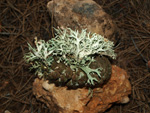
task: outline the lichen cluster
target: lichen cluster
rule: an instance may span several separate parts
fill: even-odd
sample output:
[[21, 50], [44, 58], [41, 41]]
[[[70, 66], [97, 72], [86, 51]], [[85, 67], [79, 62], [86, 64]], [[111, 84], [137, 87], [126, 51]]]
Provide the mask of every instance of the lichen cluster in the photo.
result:
[[[32, 67], [30, 68], [35, 70], [37, 75], [41, 78], [41, 77], [50, 76], [50, 74], [54, 71], [51, 67], [51, 66], [54, 61], [57, 63], [64, 63], [65, 65], [70, 67], [73, 72], [77, 72], [79, 69], [83, 71], [78, 75], [77, 74], [78, 79], [82, 77], [82, 76], [86, 76], [88, 80], [84, 81], [85, 86], [87, 84], [94, 86], [95, 82], [99, 83], [99, 80], [95, 77], [92, 76], [93, 73], [97, 75], [99, 79], [100, 77], [101, 79], [101, 71], [103, 70], [102, 66], [95, 69], [90, 68], [90, 64], [95, 61], [94, 56], [94, 55], [107, 56], [108, 56], [114, 59], [116, 56], [113, 49], [113, 43], [102, 36], [95, 33], [92, 33], [88, 32], [84, 29], [80, 32], [77, 30], [73, 30], [69, 28], [61, 30], [62, 29], [55, 29], [56, 31], [56, 36], [50, 40], [46, 42], [43, 40], [36, 41], [38, 40], [36, 38], [35, 42], [35, 46], [37, 47], [33, 47], [29, 44], [28, 43], [30, 52], [26, 53], [24, 57], [27, 62], [27, 63], [31, 63]], [[61, 76], [59, 80], [60, 83], [64, 80], [60, 80]], [[64, 73], [63, 75], [65, 75], [65, 69], [62, 73]], [[76, 83], [74, 83], [78, 86], [80, 84]], [[68, 81], [67, 79], [65, 82]]]

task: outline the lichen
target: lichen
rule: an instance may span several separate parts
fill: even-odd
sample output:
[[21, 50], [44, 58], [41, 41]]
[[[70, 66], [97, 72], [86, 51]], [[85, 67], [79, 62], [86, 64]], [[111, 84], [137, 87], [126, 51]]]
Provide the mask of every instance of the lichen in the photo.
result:
[[[91, 69], [89, 65], [96, 60], [94, 60], [94, 55], [107, 56], [108, 56], [114, 59], [116, 56], [113, 49], [113, 43], [102, 36], [95, 33], [92, 33], [88, 32], [84, 29], [80, 32], [77, 30], [73, 30], [69, 28], [61, 30], [62, 29], [55, 29], [56, 31], [56, 37], [46, 42], [43, 40], [36, 41], [38, 40], [36, 38], [35, 42], [36, 48], [34, 48], [29, 44], [28, 43], [30, 52], [26, 54], [25, 55], [24, 57], [27, 62], [27, 63], [31, 63], [32, 66], [31, 69], [35, 69], [36, 73], [39, 77], [43, 77], [48, 76], [52, 71], [51, 66], [54, 60], [58, 63], [63, 63], [71, 68], [73, 72], [78, 72], [79, 68], [80, 69], [84, 72], [80, 72], [80, 73], [77, 77], [77, 79], [81, 79], [85, 74], [89, 80], [83, 82], [87, 84], [95, 86], [94, 82], [99, 82], [97, 78], [92, 76], [93, 73], [97, 74], [98, 77], [101, 78], [101, 71], [103, 70], [101, 66], [95, 69]], [[78, 82], [74, 83], [73, 84], [71, 79], [70, 83], [74, 85], [79, 85]], [[65, 77], [66, 74], [66, 70], [62, 70], [64, 71], [62, 72]], [[60, 77], [58, 82], [62, 82], [61, 77]], [[55, 57], [57, 58], [55, 60], [54, 56]]]

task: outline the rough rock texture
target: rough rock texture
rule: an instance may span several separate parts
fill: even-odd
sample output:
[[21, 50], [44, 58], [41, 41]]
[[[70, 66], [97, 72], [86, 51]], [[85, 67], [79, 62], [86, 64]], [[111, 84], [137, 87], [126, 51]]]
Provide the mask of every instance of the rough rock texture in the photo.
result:
[[116, 26], [113, 22], [109, 15], [105, 13], [101, 6], [92, 0], [52, 0], [54, 1], [50, 1], [47, 5], [49, 11], [54, 18], [54, 19], [56, 23], [59, 27], [64, 28], [68, 27], [74, 29], [80, 30], [82, 29], [86, 29], [91, 32], [97, 33], [112, 41], [114, 41], [115, 44], [118, 39], [117, 34], [117, 30]]
[[43, 80], [37, 79], [36, 78], [33, 84], [33, 92], [37, 99], [45, 103], [50, 110], [55, 113], [94, 113], [103, 112], [107, 109], [110, 108], [113, 103], [127, 103], [129, 100], [128, 96], [131, 92], [131, 87], [130, 83], [128, 79], [129, 78], [125, 70], [122, 69], [114, 65], [112, 67], [112, 74], [110, 79], [107, 84], [103, 85], [102, 87], [96, 88], [93, 89], [93, 93], [92, 97], [90, 96], [89, 95], [89, 90], [85, 88], [71, 89], [67, 89], [67, 87], [57, 87], [53, 84], [48, 84], [48, 82]]
[[[79, 67], [77, 71], [73, 72], [70, 66], [66, 66], [63, 62], [57, 63], [56, 61], [58, 60], [54, 60], [51, 66], [51, 69], [54, 70], [44, 77], [45, 79], [50, 81], [50, 83], [55, 83], [57, 87], [58, 86], [66, 86], [70, 88], [74, 88], [88, 87], [93, 87], [93, 85], [91, 84], [87, 84], [88, 79], [87, 74], [85, 74]], [[111, 64], [107, 57], [96, 55], [95, 54], [94, 60], [96, 61], [90, 62], [92, 63], [88, 66], [92, 69], [95, 69], [101, 67], [102, 69], [103, 70], [99, 71], [101, 76], [100, 78], [96, 73], [91, 74], [92, 77], [97, 79], [99, 81], [93, 81], [95, 87], [96, 86], [100, 86], [98, 85], [103, 84], [109, 80], [111, 75]], [[81, 71], [83, 74], [83, 76], [80, 76]], [[64, 72], [65, 69], [65, 74]]]

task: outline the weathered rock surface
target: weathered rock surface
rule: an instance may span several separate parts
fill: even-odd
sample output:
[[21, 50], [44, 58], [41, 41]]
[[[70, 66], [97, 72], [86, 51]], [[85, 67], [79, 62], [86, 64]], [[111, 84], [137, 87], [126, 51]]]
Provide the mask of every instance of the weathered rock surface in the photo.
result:
[[[58, 86], [66, 86], [70, 88], [93, 87], [93, 85], [88, 83], [87, 83], [89, 79], [88, 80], [87, 74], [85, 74], [79, 67], [77, 71], [73, 72], [70, 66], [66, 66], [63, 62], [57, 63], [56, 60], [54, 60], [51, 66], [51, 68], [53, 71], [44, 77], [47, 81], [48, 79], [50, 83], [55, 83], [57, 87]], [[106, 82], [110, 79], [111, 73], [111, 64], [107, 57], [96, 55], [95, 54], [94, 60], [96, 61], [90, 62], [92, 63], [88, 66], [92, 69], [97, 69], [100, 67], [103, 69], [100, 72], [101, 77], [100, 77], [96, 74], [95, 73], [91, 74], [92, 77], [97, 79], [99, 81], [92, 81], [94, 82], [94, 86], [98, 86], [105, 83]], [[83, 75], [81, 77], [80, 74], [82, 71]]]
[[75, 90], [71, 89], [67, 89], [67, 87], [57, 87], [53, 84], [48, 84], [48, 82], [43, 80], [37, 79], [36, 78], [33, 84], [33, 92], [37, 99], [45, 103], [50, 110], [55, 113], [94, 113], [103, 112], [107, 109], [111, 107], [113, 103], [127, 103], [129, 100], [128, 96], [131, 92], [131, 87], [130, 83], [128, 79], [129, 78], [125, 70], [122, 69], [114, 65], [112, 67], [112, 74], [110, 79], [107, 84], [103, 85], [102, 87], [96, 88], [93, 89], [93, 95], [91, 98], [88, 94], [88, 92], [89, 90], [85, 88], [79, 88]]
[[58, 26], [64, 28], [68, 27], [75, 30], [76, 29], [81, 31], [81, 29], [88, 29], [86, 30], [94, 33], [97, 33], [112, 41], [114, 41], [115, 44], [118, 39], [117, 34], [117, 28], [108, 14], [103, 11], [102, 7], [92, 0], [52, 0], [54, 1], [50, 1], [47, 5], [49, 11], [54, 18], [55, 21]]

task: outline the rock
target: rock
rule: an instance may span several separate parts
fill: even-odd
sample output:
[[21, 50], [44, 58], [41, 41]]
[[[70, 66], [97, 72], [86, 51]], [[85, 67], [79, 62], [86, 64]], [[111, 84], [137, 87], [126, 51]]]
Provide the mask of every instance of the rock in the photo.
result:
[[53, 16], [56, 23], [59, 27], [64, 28], [68, 27], [74, 30], [76, 29], [80, 31], [82, 30], [80, 29], [87, 29], [87, 31], [99, 34], [112, 41], [114, 41], [115, 44], [118, 39], [117, 38], [117, 28], [113, 21], [107, 13], [105, 13], [101, 6], [92, 0], [52, 0], [54, 1], [50, 1], [47, 5], [48, 9], [52, 16], [53, 19]]
[[129, 100], [128, 96], [131, 92], [131, 87], [130, 83], [128, 79], [129, 78], [125, 70], [122, 69], [114, 65], [112, 67], [112, 74], [110, 80], [104, 85], [93, 89], [93, 93], [91, 98], [91, 96], [89, 96], [89, 89], [84, 88], [72, 89], [67, 89], [67, 87], [57, 87], [53, 84], [48, 84], [48, 82], [41, 79], [36, 78], [33, 84], [33, 93], [36, 97], [39, 100], [47, 105], [47, 107], [55, 113], [94, 113], [103, 112], [112, 106], [113, 103], [127, 103]]
[[12, 113], [10, 111], [6, 110], [5, 109], [4, 113]]
[[[58, 86], [66, 86], [70, 88], [74, 88], [88, 87], [93, 87], [93, 85], [88, 83], [87, 83], [89, 79], [88, 80], [87, 74], [83, 73], [85, 72], [79, 68], [74, 73], [72, 70], [70, 66], [66, 66], [63, 62], [57, 63], [56, 60], [52, 62], [51, 69], [54, 70], [44, 77], [44, 79], [48, 80], [50, 83], [55, 83], [57, 87]], [[103, 84], [109, 80], [111, 75], [111, 64], [107, 57], [103, 56], [103, 57], [99, 55], [95, 55], [94, 60], [96, 61], [91, 62], [89, 66], [92, 69], [98, 69], [100, 66], [102, 69], [100, 74], [101, 78], [95, 73], [91, 74], [93, 78], [96, 78], [97, 80], [98, 81], [93, 81], [95, 87], [96, 86], [102, 84]], [[43, 84], [46, 90], [47, 85], [49, 87], [45, 81]], [[80, 76], [80, 74], [81, 73], [84, 75]]]

